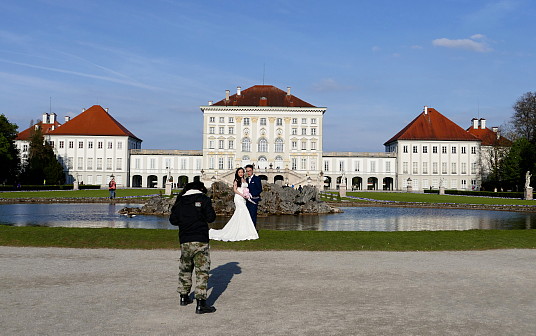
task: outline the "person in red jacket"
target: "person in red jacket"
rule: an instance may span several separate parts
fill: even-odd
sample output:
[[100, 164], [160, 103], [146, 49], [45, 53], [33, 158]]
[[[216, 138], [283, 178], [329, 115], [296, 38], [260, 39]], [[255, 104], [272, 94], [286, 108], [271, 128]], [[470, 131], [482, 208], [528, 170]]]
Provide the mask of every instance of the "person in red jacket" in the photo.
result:
[[179, 239], [181, 248], [181, 252], [179, 272], [179, 285], [177, 290], [180, 295], [180, 305], [185, 306], [193, 302], [189, 297], [192, 284], [192, 272], [195, 268], [196, 279], [195, 296], [197, 301], [196, 312], [198, 314], [211, 313], [216, 311], [216, 307], [210, 306], [206, 303], [208, 282], [210, 267], [209, 240], [209, 228], [208, 223], [213, 222], [216, 217], [210, 198], [205, 194], [207, 190], [202, 182], [197, 181], [187, 184], [178, 196], [171, 210], [171, 214], [169, 219], [171, 224], [179, 227]]

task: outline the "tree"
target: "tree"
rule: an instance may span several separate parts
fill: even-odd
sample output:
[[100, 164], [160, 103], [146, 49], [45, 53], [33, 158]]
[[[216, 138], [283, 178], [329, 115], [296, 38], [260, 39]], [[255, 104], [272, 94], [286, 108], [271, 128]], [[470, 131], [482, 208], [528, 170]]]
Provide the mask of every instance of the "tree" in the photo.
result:
[[65, 182], [65, 178], [62, 165], [57, 160], [52, 147], [49, 143], [45, 141], [40, 127], [36, 127], [31, 134], [28, 157], [22, 176], [23, 182], [26, 184], [62, 184]]
[[15, 183], [19, 172], [20, 164], [19, 154], [14, 142], [17, 135], [18, 126], [15, 124], [11, 124], [5, 115], [1, 113], [0, 118], [0, 184], [11, 184]]
[[508, 190], [521, 191], [523, 188], [525, 181], [525, 175], [526, 171], [534, 172], [536, 168], [536, 145], [531, 143], [525, 138], [521, 138], [515, 141], [506, 157], [502, 160], [500, 172], [499, 172], [503, 187]]
[[519, 136], [525, 138], [532, 143], [536, 143], [536, 92], [528, 92], [519, 98], [513, 107], [515, 112], [512, 118], [513, 126]]

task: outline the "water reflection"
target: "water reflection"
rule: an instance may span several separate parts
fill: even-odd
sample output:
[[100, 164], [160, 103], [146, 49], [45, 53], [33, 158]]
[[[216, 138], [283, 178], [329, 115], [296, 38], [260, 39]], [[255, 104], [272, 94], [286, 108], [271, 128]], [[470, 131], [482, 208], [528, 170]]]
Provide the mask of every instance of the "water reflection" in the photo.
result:
[[[450, 209], [410, 208], [364, 207], [354, 208], [344, 208], [345, 213], [328, 215], [274, 216], [258, 217], [258, 225], [259, 229], [282, 230], [348, 231], [404, 231], [494, 229], [533, 229], [536, 225], [536, 214], [498, 211]], [[101, 227], [120, 228], [177, 229], [168, 223], [168, 217], [148, 216], [138, 216], [129, 218], [116, 212], [127, 205], [119, 203], [84, 203], [82, 204], [6, 204], [0, 205], [0, 224], [18, 226], [82, 227], [97, 228]], [[229, 217], [219, 217], [211, 227], [220, 228], [228, 221]]]

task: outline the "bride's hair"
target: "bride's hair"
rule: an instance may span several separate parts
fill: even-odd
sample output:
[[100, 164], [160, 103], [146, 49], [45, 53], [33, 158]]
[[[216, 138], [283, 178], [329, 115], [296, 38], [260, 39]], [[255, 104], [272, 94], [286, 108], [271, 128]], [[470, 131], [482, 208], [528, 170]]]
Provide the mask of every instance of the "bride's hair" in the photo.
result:
[[241, 187], [242, 179], [238, 174], [239, 171], [241, 170], [245, 173], [244, 169], [241, 167], [240, 167], [236, 170], [234, 180], [235, 181], [237, 182], [237, 187]]

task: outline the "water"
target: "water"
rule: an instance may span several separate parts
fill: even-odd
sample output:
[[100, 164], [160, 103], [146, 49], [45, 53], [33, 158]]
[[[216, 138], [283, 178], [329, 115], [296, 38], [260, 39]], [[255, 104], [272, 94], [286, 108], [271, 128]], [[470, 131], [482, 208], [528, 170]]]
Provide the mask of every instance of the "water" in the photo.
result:
[[[340, 214], [321, 215], [281, 216], [258, 217], [258, 225], [260, 229], [283, 230], [348, 231], [406, 231], [492, 229], [536, 229], [536, 213], [530, 213], [478, 210], [448, 209], [379, 207], [354, 207], [352, 208], [343, 208], [344, 213]], [[167, 217], [151, 216], [138, 216], [130, 218], [117, 214], [118, 210], [122, 209], [127, 204], [87, 203], [79, 204], [0, 204], [0, 225], [27, 226], [114, 228], [177, 229], [170, 224]], [[228, 221], [229, 217], [219, 217], [211, 227], [220, 228]]]

